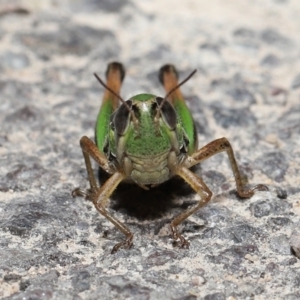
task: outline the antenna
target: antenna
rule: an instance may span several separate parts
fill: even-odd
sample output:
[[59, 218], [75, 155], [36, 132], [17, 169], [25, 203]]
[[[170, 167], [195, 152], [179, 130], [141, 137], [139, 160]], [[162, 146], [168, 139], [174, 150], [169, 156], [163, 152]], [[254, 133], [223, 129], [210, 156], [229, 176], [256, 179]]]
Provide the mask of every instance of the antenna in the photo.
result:
[[134, 114], [133, 110], [129, 107], [126, 101], [118, 94], [112, 89], [106, 85], [100, 77], [95, 73], [94, 74], [94, 75], [101, 85], [115, 96], [123, 103], [130, 113], [132, 117], [134, 124], [135, 127], [138, 123], [138, 121], [135, 115]]
[[189, 74], [191, 75], [189, 75], [182, 81], [169, 91], [166, 95], [161, 103], [158, 107], [157, 113], [155, 117], [156, 120], [158, 120], [161, 109], [163, 105], [169, 96], [176, 90], [190, 79], [197, 71], [196, 69]]

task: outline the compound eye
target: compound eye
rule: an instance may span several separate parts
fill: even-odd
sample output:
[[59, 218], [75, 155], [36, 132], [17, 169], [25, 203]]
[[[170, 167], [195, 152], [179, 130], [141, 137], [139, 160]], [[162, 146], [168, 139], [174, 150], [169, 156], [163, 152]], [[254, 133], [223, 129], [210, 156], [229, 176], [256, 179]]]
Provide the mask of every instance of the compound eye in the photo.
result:
[[[116, 131], [119, 135], [124, 135], [126, 132], [129, 126], [130, 120], [130, 111], [127, 109], [129, 108], [124, 105], [126, 104], [122, 104], [114, 113], [113, 120], [113, 124]], [[132, 106], [132, 102], [131, 100], [127, 100], [126, 102], [129, 107], [131, 108]]]
[[[165, 123], [168, 127], [169, 129], [173, 130], [176, 128], [177, 120], [177, 115], [175, 110], [171, 103], [165, 100], [161, 108], [161, 115]], [[159, 97], [157, 97], [156, 100], [157, 105], [160, 106], [163, 101], [163, 98]]]

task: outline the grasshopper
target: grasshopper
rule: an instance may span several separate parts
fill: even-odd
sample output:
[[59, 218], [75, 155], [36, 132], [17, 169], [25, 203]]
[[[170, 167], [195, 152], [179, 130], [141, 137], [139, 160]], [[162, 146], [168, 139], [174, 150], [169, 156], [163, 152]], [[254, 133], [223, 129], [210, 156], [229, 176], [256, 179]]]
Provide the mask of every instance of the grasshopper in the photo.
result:
[[[234, 176], [238, 195], [244, 198], [250, 198], [257, 190], [262, 191], [269, 189], [264, 185], [260, 184], [248, 189], [244, 185], [236, 161], [232, 147], [227, 138], [216, 139], [198, 150], [198, 139], [194, 121], [180, 90], [180, 86], [188, 80], [196, 71], [192, 72], [185, 80], [178, 84], [178, 73], [173, 65], [164, 65], [159, 72], [159, 79], [166, 91], [166, 96], [162, 98], [151, 94], [138, 94], [125, 101], [119, 94], [125, 72], [122, 64], [114, 62], [108, 65], [106, 74], [107, 81], [106, 85], [95, 73], [96, 78], [105, 88], [105, 92], [97, 120], [95, 132], [96, 143], [84, 135], [80, 140], [80, 144], [85, 161], [90, 187], [87, 191], [77, 188], [72, 192], [72, 196], [82, 196], [92, 201], [96, 209], [113, 224], [125, 235], [126, 239], [116, 244], [112, 250], [112, 254], [122, 247], [128, 249], [133, 245], [133, 235], [129, 228], [110, 213], [106, 208], [110, 202], [109, 198], [121, 181], [125, 181], [135, 183], [146, 190], [162, 183], [177, 175], [184, 179], [196, 192], [200, 197], [199, 202], [178, 215], [170, 222], [171, 236], [180, 248], [189, 248], [189, 243], [180, 233], [177, 226], [211, 200], [212, 193], [202, 179], [192, 172], [190, 168], [218, 153], [223, 152], [227, 153]], [[100, 187], [97, 185], [90, 158], [96, 161], [101, 168], [112, 176]]]

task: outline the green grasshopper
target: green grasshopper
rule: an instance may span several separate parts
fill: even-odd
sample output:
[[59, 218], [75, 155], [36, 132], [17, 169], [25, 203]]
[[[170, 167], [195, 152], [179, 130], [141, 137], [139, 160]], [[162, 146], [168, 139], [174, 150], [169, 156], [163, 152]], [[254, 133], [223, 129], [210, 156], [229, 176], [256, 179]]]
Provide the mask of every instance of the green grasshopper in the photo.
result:
[[[238, 195], [244, 198], [252, 197], [256, 190], [268, 190], [265, 185], [259, 184], [249, 190], [244, 187], [231, 145], [225, 137], [213, 141], [199, 149], [196, 128], [191, 114], [180, 91], [180, 86], [188, 80], [196, 71], [192, 72], [185, 80], [178, 84], [178, 73], [173, 65], [164, 65], [159, 72], [159, 78], [167, 93], [164, 98], [149, 94], [138, 94], [125, 101], [119, 96], [121, 85], [125, 75], [125, 71], [122, 64], [115, 62], [109, 64], [106, 73], [107, 85], [95, 74], [98, 80], [106, 89], [96, 124], [96, 144], [86, 136], [81, 137], [80, 142], [87, 170], [90, 187], [87, 191], [77, 188], [72, 192], [72, 196], [82, 196], [92, 201], [98, 211], [119, 229], [126, 236], [125, 240], [116, 244], [112, 250], [112, 254], [122, 247], [128, 249], [132, 246], [133, 235], [129, 228], [105, 209], [109, 203], [109, 198], [121, 181], [132, 182], [147, 190], [164, 182], [177, 175], [184, 179], [200, 196], [199, 202], [178, 215], [171, 221], [170, 226], [172, 237], [179, 247], [188, 249], [189, 243], [178, 231], [177, 226], [211, 200], [212, 193], [200, 177], [193, 173], [190, 168], [218, 153], [225, 151], [228, 156], [235, 179]], [[94, 159], [102, 169], [111, 175], [107, 181], [99, 188], [92, 169], [90, 158]]]

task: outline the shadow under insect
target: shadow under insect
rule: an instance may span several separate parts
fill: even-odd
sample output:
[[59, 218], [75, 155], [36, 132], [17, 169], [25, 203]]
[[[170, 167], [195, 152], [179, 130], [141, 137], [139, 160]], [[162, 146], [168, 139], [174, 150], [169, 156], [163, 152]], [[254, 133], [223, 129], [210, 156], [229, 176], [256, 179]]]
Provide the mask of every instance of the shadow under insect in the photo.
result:
[[[140, 220], [153, 219], [160, 218], [167, 212], [173, 208], [179, 207], [183, 210], [187, 208], [190, 205], [195, 203], [195, 200], [190, 200], [195, 194], [191, 187], [181, 178], [178, 175], [155, 187], [150, 187], [148, 191], [135, 184], [122, 182], [118, 186], [111, 197], [111, 208], [117, 211], [122, 210], [127, 214]], [[104, 184], [109, 177], [109, 175], [99, 167], [98, 174], [100, 185]], [[178, 199], [184, 198], [184, 202], [178, 200]], [[194, 169], [200, 169], [199, 166]]]

